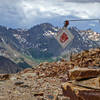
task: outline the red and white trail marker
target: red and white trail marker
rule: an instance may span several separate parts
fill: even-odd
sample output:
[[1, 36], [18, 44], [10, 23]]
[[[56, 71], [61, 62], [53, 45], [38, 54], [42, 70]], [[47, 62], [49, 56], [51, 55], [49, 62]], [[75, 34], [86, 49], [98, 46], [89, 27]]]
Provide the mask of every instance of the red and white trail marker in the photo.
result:
[[55, 35], [56, 40], [58, 41], [60, 45], [64, 48], [74, 39], [74, 37], [71, 32], [66, 29], [67, 28], [63, 28], [59, 30], [58, 34]]

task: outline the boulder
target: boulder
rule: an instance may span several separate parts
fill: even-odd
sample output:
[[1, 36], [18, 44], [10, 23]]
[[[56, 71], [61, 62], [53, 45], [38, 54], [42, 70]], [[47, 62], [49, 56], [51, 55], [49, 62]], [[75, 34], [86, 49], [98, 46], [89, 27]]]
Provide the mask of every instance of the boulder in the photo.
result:
[[71, 83], [67, 83], [69, 82], [65, 83], [62, 85], [62, 88], [64, 96], [66, 96], [70, 98], [70, 100], [100, 100], [100, 90], [92, 89], [79, 86], [75, 85]]
[[89, 80], [76, 81], [73, 82], [74, 85], [80, 86], [93, 89], [100, 89], [100, 77], [96, 77], [98, 78], [87, 79]]
[[69, 72], [68, 76], [70, 80], [78, 80], [90, 78], [96, 77], [100, 75], [100, 67], [99, 69], [89, 68], [76, 68], [69, 70]]
[[9, 74], [0, 74], [0, 80], [7, 80], [11, 77], [10, 76]]
[[19, 82], [15, 82], [14, 85], [19, 86], [25, 83], [23, 82], [17, 81]]

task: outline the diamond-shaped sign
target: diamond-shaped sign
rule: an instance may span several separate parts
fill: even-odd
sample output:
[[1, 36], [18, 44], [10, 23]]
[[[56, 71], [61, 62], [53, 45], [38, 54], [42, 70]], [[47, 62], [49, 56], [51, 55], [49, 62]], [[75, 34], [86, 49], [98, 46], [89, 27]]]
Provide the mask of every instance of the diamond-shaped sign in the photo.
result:
[[61, 28], [63, 29], [60, 29], [58, 33], [55, 37], [61, 46], [64, 48], [74, 39], [74, 37], [70, 31], [65, 28]]
[[61, 34], [63, 35], [60, 36], [60, 42], [63, 43], [68, 40], [68, 37], [66, 33], [65, 32]]

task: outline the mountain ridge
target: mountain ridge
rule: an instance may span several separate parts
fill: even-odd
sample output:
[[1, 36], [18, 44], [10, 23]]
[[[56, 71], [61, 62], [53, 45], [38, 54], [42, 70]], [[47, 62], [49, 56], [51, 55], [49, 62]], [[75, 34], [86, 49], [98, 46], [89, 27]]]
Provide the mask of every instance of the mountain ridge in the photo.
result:
[[[13, 50], [11, 51], [16, 50], [14, 51], [18, 52], [15, 56], [20, 54], [29, 56], [30, 58], [41, 59], [48, 59], [54, 57], [60, 56], [64, 54], [64, 53], [67, 54], [69, 52], [76, 52], [76, 53], [81, 51], [85, 49], [86, 50], [91, 48], [95, 48], [100, 46], [98, 42], [97, 44], [97, 41], [93, 41], [93, 38], [91, 41], [91, 34], [87, 37], [87, 36], [83, 34], [87, 33], [87, 34], [89, 33], [88, 30], [85, 30], [85, 33], [77, 28], [75, 27], [69, 27], [69, 31], [73, 34], [75, 38], [74, 39], [65, 49], [61, 48], [61, 47], [54, 37], [54, 36], [59, 30], [59, 28], [52, 25], [53, 24], [47, 23], [44, 23], [36, 25], [31, 28], [26, 30], [20, 29], [14, 29], [1, 26], [0, 27], [0, 41], [3, 41], [1, 42], [0, 49], [1, 47], [3, 52], [4, 50], [3, 49], [9, 49], [8, 48], [9, 45], [11, 49], [8, 51]], [[2, 43], [4, 41], [7, 46], [7, 48], [5, 48], [4, 43]], [[89, 37], [90, 35], [90, 38], [87, 38]], [[91, 31], [89, 32], [91, 33]], [[96, 33], [97, 35], [97, 32]], [[1, 49], [0, 50], [1, 52]]]

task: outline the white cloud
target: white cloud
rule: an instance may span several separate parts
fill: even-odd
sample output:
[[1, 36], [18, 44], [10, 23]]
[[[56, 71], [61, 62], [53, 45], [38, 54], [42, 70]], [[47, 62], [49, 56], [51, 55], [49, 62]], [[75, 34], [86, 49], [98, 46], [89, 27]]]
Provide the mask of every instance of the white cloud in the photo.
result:
[[62, 1], [71, 2], [81, 2], [85, 3], [90, 2], [100, 2], [100, 0], [64, 0]]
[[0, 24], [4, 23], [10, 25], [15, 26], [13, 25], [20, 27], [29, 27], [35, 24], [42, 22], [52, 20], [52, 22], [54, 17], [54, 21], [55, 20], [57, 16], [57, 18], [65, 16], [75, 16], [81, 18], [100, 18], [100, 14], [99, 10], [100, 8], [100, 4], [99, 2], [91, 3], [93, 2], [85, 3], [78, 2], [80, 3], [78, 3], [73, 0], [71, 0], [75, 2], [65, 2], [67, 0], [40, 0], [42, 1], [38, 0], [6, 0], [6, 2], [0, 0], [0, 15], [3, 15], [0, 18]]

